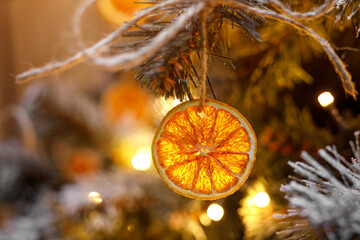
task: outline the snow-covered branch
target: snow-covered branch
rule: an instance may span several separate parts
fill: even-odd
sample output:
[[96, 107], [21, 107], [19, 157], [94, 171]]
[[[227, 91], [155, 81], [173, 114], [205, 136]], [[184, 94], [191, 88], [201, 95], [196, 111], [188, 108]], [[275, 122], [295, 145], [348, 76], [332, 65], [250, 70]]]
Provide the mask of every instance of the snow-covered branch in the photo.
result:
[[[319, 150], [319, 156], [324, 160], [327, 165], [323, 165], [304, 151], [301, 155], [305, 162], [289, 162], [289, 165], [303, 178], [296, 181], [292, 181], [288, 184], [282, 186], [281, 191], [285, 192], [291, 206], [299, 210], [290, 209], [287, 214], [277, 217], [288, 218], [296, 216], [308, 219], [315, 230], [320, 233], [324, 233], [328, 239], [350, 239], [360, 236], [360, 148], [359, 140], [360, 135], [360, 131], [355, 132], [356, 142], [350, 142], [354, 156], [349, 162], [338, 153], [335, 147], [327, 147], [326, 150], [322, 149]], [[295, 228], [284, 230], [289, 233], [299, 231]]]

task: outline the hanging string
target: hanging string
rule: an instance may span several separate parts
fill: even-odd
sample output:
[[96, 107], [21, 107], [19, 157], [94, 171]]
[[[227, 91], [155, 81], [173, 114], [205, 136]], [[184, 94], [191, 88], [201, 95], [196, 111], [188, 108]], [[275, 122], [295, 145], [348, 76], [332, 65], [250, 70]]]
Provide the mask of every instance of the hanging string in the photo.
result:
[[201, 44], [202, 52], [203, 52], [201, 56], [201, 85], [200, 90], [201, 88], [200, 100], [199, 107], [200, 105], [199, 111], [202, 111], [204, 106], [206, 95], [206, 83], [208, 67], [208, 49], [207, 38], [206, 23], [206, 19], [208, 12], [209, 11], [202, 11], [201, 16]]
[[[77, 38], [79, 46], [81, 47], [81, 51], [78, 52], [74, 55], [62, 61], [50, 62], [45, 65], [41, 67], [33, 68], [16, 76], [16, 83], [23, 83], [58, 72], [63, 71], [76, 65], [88, 58], [89, 59], [96, 60], [100, 57], [94, 58], [93, 56], [103, 51], [108, 45], [119, 37], [136, 24], [137, 22], [151, 14], [155, 13], [163, 8], [170, 7], [177, 4], [180, 4], [182, 0], [169, 0], [165, 2], [162, 2], [146, 9], [137, 14], [133, 19], [119, 27], [113, 32], [109, 34], [97, 42], [89, 48], [85, 48], [81, 40], [80, 28], [80, 24], [81, 18], [85, 11], [95, 0], [88, 0], [81, 5], [75, 15], [74, 24], [73, 28]], [[199, 12], [194, 11], [190, 12], [195, 15]], [[202, 7], [198, 3], [197, 8]], [[165, 45], [166, 41], [165, 41], [160, 42]], [[103, 65], [101, 61], [99, 64]], [[168, 29], [168, 33], [171, 29]], [[120, 55], [122, 56], [126, 54]], [[96, 61], [93, 62], [97, 63]]]

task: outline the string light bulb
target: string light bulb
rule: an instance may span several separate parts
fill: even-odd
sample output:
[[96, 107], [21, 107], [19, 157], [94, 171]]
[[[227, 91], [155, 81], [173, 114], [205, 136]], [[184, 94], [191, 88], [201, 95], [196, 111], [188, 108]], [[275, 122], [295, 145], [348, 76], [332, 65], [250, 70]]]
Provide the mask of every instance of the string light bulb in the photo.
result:
[[269, 203], [270, 202], [270, 198], [268, 194], [265, 192], [258, 192], [258, 193], [254, 195], [253, 200], [256, 206], [258, 206], [260, 208], [266, 207]]
[[134, 169], [141, 171], [145, 171], [149, 169], [151, 165], [151, 155], [147, 152], [149, 151], [139, 151], [132, 159], [132, 165]]
[[333, 103], [334, 102], [334, 98], [332, 94], [329, 92], [325, 92], [321, 93], [318, 97], [318, 101], [322, 107], [326, 107]]
[[100, 194], [97, 192], [90, 192], [88, 195], [89, 198], [91, 202], [93, 202], [95, 204], [100, 204], [102, 202], [102, 198]]
[[214, 203], [210, 205], [207, 210], [207, 215], [211, 220], [216, 221], [220, 221], [222, 218], [224, 214], [224, 210], [223, 207], [218, 204]]

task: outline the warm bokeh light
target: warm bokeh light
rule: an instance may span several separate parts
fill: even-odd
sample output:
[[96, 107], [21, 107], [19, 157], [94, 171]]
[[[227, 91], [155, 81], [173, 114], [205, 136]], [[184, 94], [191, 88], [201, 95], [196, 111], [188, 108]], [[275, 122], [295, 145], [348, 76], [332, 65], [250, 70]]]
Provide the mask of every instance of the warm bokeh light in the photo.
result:
[[97, 192], [90, 192], [88, 196], [91, 201], [95, 204], [100, 204], [102, 201], [101, 195]]
[[322, 107], [326, 107], [333, 103], [334, 102], [334, 98], [332, 94], [329, 92], [324, 92], [318, 96], [318, 101]]
[[254, 199], [252, 198], [247, 198], [246, 203], [247, 205], [251, 206], [255, 206]]
[[224, 214], [224, 209], [218, 204], [214, 203], [210, 205], [207, 210], [207, 215], [210, 219], [214, 221], [218, 221], [221, 220]]
[[123, 24], [123, 23], [132, 19], [134, 13], [137, 12], [141, 11], [142, 8], [150, 7], [152, 5], [141, 3], [143, 4], [138, 4], [133, 0], [99, 0], [97, 1], [96, 2], [97, 8], [100, 14], [104, 19], [105, 20], [110, 23], [118, 26]]
[[270, 201], [270, 199], [269, 195], [265, 192], [258, 192], [258, 193], [254, 195], [253, 200], [256, 206], [258, 206], [258, 207], [262, 208], [268, 205]]
[[138, 153], [132, 158], [132, 164], [133, 168], [137, 170], [144, 171], [149, 169], [151, 165], [151, 154], [146, 151], [142, 151]]
[[182, 102], [178, 99], [176, 97], [173, 101], [173, 107], [174, 107], [180, 104]]
[[[171, 98], [167, 99], [163, 98], [159, 98], [155, 100], [154, 107], [155, 111], [157, 112], [159, 116], [163, 117], [164, 116], [173, 108], [181, 103], [181, 102], [179, 99], [175, 98]], [[187, 97], [183, 102], [188, 100]]]
[[199, 218], [200, 223], [204, 226], [209, 226], [211, 224], [211, 220], [206, 213], [204, 213], [200, 215]]

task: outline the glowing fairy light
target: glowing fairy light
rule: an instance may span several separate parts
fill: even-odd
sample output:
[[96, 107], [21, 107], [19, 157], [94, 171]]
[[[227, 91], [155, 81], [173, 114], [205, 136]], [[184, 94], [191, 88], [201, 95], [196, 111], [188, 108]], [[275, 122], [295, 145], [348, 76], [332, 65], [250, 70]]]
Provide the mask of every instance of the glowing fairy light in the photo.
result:
[[214, 203], [210, 205], [207, 210], [207, 215], [210, 219], [214, 221], [218, 221], [221, 220], [224, 214], [224, 209], [218, 204]]
[[332, 94], [329, 92], [324, 92], [318, 96], [318, 101], [322, 107], [326, 107], [333, 103], [334, 102], [334, 98]]
[[133, 168], [137, 170], [144, 171], [149, 169], [151, 165], [151, 155], [147, 152], [149, 151], [141, 151], [135, 155], [132, 159], [132, 164]]
[[199, 218], [200, 223], [204, 226], [209, 226], [211, 224], [211, 220], [206, 213], [204, 213], [200, 215]]
[[253, 200], [256, 206], [258, 206], [258, 207], [262, 208], [268, 205], [270, 201], [270, 199], [269, 195], [265, 192], [258, 192], [258, 193], [254, 195]]
[[329, 92], [323, 92], [323, 93], [319, 95], [318, 100], [321, 106], [325, 108], [326, 107], [327, 109], [331, 114], [342, 129], [346, 129], [349, 127], [347, 122], [345, 122], [343, 118], [340, 114], [338, 110], [334, 104], [331, 104], [334, 102], [334, 98], [332, 94]]
[[97, 192], [90, 192], [88, 195], [89, 198], [91, 202], [93, 202], [95, 204], [100, 204], [102, 201], [101, 195]]

